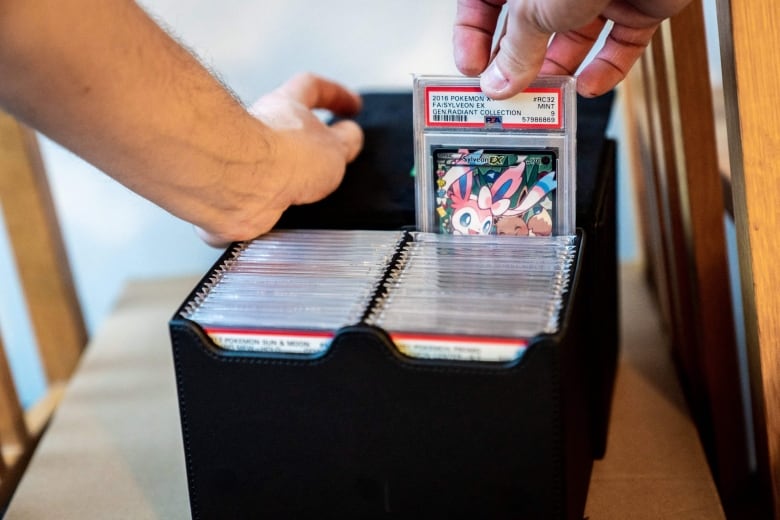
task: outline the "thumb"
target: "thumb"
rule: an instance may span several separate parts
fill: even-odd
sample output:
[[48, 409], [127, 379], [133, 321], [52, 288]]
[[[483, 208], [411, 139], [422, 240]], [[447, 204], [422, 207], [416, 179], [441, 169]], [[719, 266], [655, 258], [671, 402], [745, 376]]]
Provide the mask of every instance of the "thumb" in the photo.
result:
[[543, 63], [548, 41], [552, 34], [541, 29], [522, 13], [514, 14], [510, 12], [506, 19], [506, 30], [499, 42], [493, 59], [481, 77], [481, 87], [484, 93], [491, 99], [506, 99], [524, 90], [537, 75]]
[[330, 128], [343, 148], [345, 162], [349, 163], [355, 159], [362, 148], [364, 140], [363, 132], [358, 124], [351, 120], [341, 120], [331, 125]]
[[228, 246], [232, 242], [227, 238], [208, 231], [198, 226], [194, 226], [195, 234], [208, 245], [214, 248], [222, 249]]

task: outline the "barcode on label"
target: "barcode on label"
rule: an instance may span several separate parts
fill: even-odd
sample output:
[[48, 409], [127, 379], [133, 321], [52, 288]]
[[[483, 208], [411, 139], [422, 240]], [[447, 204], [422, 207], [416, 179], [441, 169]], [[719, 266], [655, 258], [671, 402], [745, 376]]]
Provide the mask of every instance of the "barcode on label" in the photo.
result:
[[468, 116], [464, 115], [447, 115], [433, 114], [432, 120], [436, 122], [465, 122], [468, 120]]

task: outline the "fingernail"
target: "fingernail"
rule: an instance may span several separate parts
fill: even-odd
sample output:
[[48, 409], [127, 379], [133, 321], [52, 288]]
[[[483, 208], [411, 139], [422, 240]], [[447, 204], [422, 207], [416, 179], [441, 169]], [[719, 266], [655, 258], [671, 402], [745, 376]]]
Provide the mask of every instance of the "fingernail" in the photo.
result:
[[482, 75], [481, 79], [481, 83], [483, 90], [489, 90], [495, 92], [500, 92], [504, 90], [509, 86], [509, 82], [497, 65], [495, 59], [488, 68]]

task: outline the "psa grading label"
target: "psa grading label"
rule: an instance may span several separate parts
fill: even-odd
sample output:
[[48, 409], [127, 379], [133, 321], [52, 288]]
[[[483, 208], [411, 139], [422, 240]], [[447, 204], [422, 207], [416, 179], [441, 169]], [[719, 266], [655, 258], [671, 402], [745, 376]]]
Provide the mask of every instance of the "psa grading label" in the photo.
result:
[[563, 129], [562, 110], [562, 94], [559, 88], [530, 88], [507, 100], [491, 100], [477, 87], [455, 86], [430, 86], [425, 88], [426, 126], [433, 127], [466, 128], [524, 128]]

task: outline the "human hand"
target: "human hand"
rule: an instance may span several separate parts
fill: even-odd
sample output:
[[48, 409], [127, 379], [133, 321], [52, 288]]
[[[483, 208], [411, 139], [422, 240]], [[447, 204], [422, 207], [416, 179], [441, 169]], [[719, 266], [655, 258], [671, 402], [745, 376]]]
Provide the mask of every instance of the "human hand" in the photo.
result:
[[[473, 76], [481, 74], [481, 88], [492, 99], [506, 99], [525, 89], [538, 74], [574, 74], [591, 49], [608, 20], [615, 22], [604, 45], [595, 58], [583, 69], [578, 78], [578, 91], [582, 96], [593, 97], [607, 92], [622, 80], [647, 46], [660, 23], [684, 8], [690, 0], [459, 0], [453, 35], [455, 63], [462, 73]], [[491, 46], [501, 9], [505, 3], [507, 8], [506, 24], [503, 29], [495, 56], [491, 56]]]
[[352, 161], [359, 153], [363, 143], [363, 132], [354, 121], [344, 120], [328, 126], [312, 113], [313, 108], [327, 109], [338, 115], [351, 116], [359, 111], [362, 103], [359, 96], [338, 84], [310, 74], [299, 74], [254, 103], [249, 111], [267, 130], [267, 159], [256, 166], [248, 177], [240, 176], [229, 180], [224, 187], [227, 199], [243, 201], [240, 208], [238, 223], [233, 217], [229, 228], [220, 228], [219, 222], [208, 228], [200, 227], [196, 228], [202, 239], [211, 245], [220, 246], [232, 241], [249, 239], [269, 231], [289, 206], [314, 202], [323, 198], [336, 189], [342, 180], [347, 163]]

